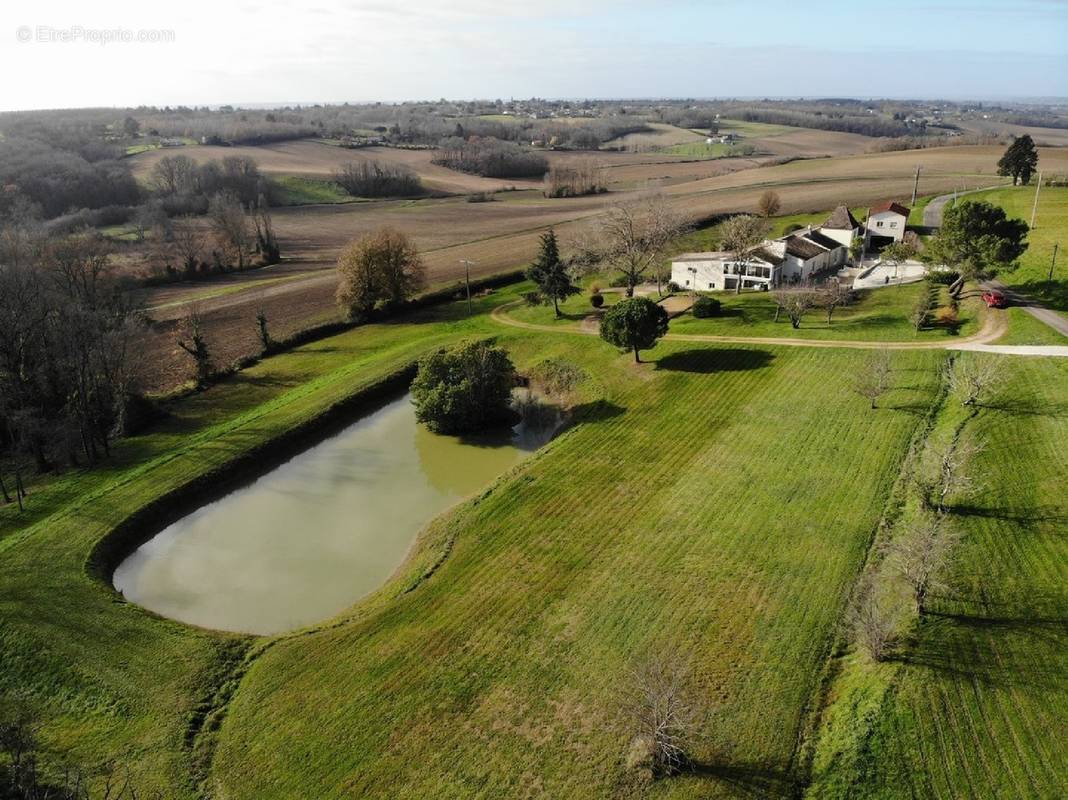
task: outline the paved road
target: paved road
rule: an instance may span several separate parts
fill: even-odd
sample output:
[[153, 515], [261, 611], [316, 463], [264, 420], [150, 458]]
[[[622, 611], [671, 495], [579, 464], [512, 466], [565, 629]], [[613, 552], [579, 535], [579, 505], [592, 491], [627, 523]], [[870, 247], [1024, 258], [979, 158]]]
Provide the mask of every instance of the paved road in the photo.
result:
[[1057, 312], [1039, 305], [1030, 298], [1013, 291], [998, 281], [989, 281], [989, 286], [1002, 292], [1008, 297], [1012, 304], [1021, 308], [1033, 317], [1064, 336], [1068, 338], [1068, 319]]
[[948, 201], [955, 197], [959, 197], [981, 191], [1000, 188], [1007, 184], [999, 184], [992, 186], [950, 194], [939, 196], [932, 199], [924, 209], [923, 222], [924, 226], [930, 228], [937, 228], [941, 227], [944, 208]]

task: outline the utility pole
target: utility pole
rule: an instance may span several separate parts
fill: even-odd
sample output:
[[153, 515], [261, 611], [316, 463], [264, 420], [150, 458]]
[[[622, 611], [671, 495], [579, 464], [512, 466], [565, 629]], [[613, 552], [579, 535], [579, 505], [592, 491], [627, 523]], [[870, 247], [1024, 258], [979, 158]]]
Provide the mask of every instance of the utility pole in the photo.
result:
[[461, 259], [459, 262], [465, 266], [465, 278], [467, 299], [469, 315], [473, 314], [470, 280], [470, 266], [475, 263], [477, 263], [469, 259]]
[[1032, 213], [1030, 226], [1032, 230], [1035, 229], [1035, 221], [1037, 210], [1040, 188], [1041, 188], [1042, 174], [1039, 170]]
[[1052, 283], [1059, 244], [1060, 243], [1055, 243], [1053, 249], [1051, 264], [1049, 272], [1048, 281]]
[[920, 173], [921, 166], [917, 165], [914, 182], [914, 188], [913, 188], [911, 205], [915, 205], [917, 199], [918, 189], [918, 184]]

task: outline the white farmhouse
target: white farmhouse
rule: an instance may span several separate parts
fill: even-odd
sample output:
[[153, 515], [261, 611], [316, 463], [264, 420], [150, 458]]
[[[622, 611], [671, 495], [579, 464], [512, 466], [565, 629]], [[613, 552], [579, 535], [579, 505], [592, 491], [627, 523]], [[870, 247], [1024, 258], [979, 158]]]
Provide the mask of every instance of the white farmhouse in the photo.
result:
[[888, 201], [872, 208], [866, 224], [869, 234], [873, 237], [891, 239], [897, 243], [903, 240], [910, 209], [892, 201]]
[[687, 253], [675, 257], [672, 262], [671, 281], [685, 290], [707, 291], [735, 289], [740, 278], [743, 288], [768, 288], [782, 282], [781, 270], [785, 259], [767, 247], [762, 247], [751, 254], [744, 263], [735, 260], [732, 254], [720, 251], [714, 252]]
[[848, 248], [856, 237], [862, 235], [863, 227], [854, 217], [846, 205], [841, 205], [834, 209], [829, 218], [819, 229], [822, 234], [840, 243]]
[[728, 252], [687, 253], [676, 257], [672, 263], [671, 281], [684, 290], [708, 291], [736, 289], [740, 279], [744, 288], [768, 289], [783, 284], [805, 283], [822, 273], [835, 271], [846, 263], [848, 256], [848, 245], [845, 234], [856, 235], [854, 229], [838, 231], [838, 239], [828, 235], [838, 229], [807, 228], [776, 239], [766, 241], [743, 262], [737, 260]]

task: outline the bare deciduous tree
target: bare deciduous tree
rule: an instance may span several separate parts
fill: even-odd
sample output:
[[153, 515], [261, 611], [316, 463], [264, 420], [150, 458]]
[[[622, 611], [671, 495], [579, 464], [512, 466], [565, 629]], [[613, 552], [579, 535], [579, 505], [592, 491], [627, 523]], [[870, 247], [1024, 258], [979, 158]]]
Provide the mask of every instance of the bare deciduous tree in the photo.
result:
[[204, 388], [209, 382], [212, 371], [212, 363], [209, 350], [203, 328], [203, 321], [199, 306], [193, 302], [189, 308], [183, 322], [183, 326], [186, 339], [180, 339], [176, 342], [180, 348], [190, 355], [194, 363], [194, 379], [198, 388]]
[[265, 196], [261, 195], [256, 205], [251, 211], [250, 215], [252, 220], [256, 244], [255, 249], [259, 253], [264, 264], [274, 264], [280, 260], [280, 247], [273, 228], [273, 219]]
[[210, 225], [227, 254], [227, 259], [231, 264], [236, 261], [237, 269], [245, 269], [246, 259], [251, 246], [250, 229], [245, 211], [236, 195], [228, 191], [215, 194], [210, 203], [208, 214]]
[[893, 540], [888, 546], [887, 563], [906, 583], [911, 591], [917, 615], [924, 616], [929, 592], [943, 586], [941, 579], [950, 560], [951, 554], [959, 541], [959, 534], [948, 527], [944, 517], [927, 513], [913, 522], [903, 534]]
[[760, 197], [757, 204], [757, 210], [760, 216], [766, 219], [776, 215], [781, 208], [781, 199], [777, 192], [770, 190], [766, 190]]
[[600, 229], [604, 244], [605, 259], [622, 272], [627, 281], [626, 296], [632, 298], [635, 288], [651, 269], [655, 269], [659, 293], [660, 271], [656, 268], [669, 243], [685, 229], [685, 222], [671, 207], [665, 197], [659, 193], [649, 193], [637, 199], [613, 204], [601, 220]]
[[818, 297], [813, 290], [801, 288], [803, 289], [777, 289], [773, 293], [776, 305], [776, 321], [780, 311], [785, 311], [794, 329], [798, 329], [806, 313], [816, 304]]
[[969, 469], [974, 459], [982, 450], [982, 445], [972, 440], [961, 440], [957, 439], [941, 451], [935, 451], [938, 479], [938, 492], [937, 509], [942, 515], [947, 512], [949, 499], [953, 497], [961, 498], [976, 488], [976, 481], [969, 473]]
[[765, 221], [757, 217], [749, 215], [735, 215], [724, 221], [720, 226], [721, 242], [721, 247], [730, 253], [733, 261], [741, 264], [741, 274], [736, 276], [736, 293], [740, 293], [748, 261], [753, 252], [762, 244], [767, 234], [768, 226]]
[[964, 407], [979, 404], [1004, 380], [1000, 362], [996, 358], [972, 356], [960, 358], [948, 368], [948, 380], [951, 393], [958, 397]]
[[873, 352], [858, 375], [854, 387], [856, 393], [869, 400], [871, 409], [876, 409], [878, 400], [890, 387], [892, 375], [891, 360], [889, 351], [883, 347]]
[[853, 290], [836, 279], [832, 279], [824, 283], [819, 290], [819, 303], [827, 312], [826, 322], [830, 325], [834, 311], [837, 307], [849, 305], [853, 299]]
[[698, 721], [698, 707], [690, 682], [690, 671], [687, 664], [678, 657], [653, 656], [633, 667], [626, 690], [627, 695], [625, 699], [627, 723], [633, 731], [627, 761], [630, 768], [643, 768], [651, 770], [654, 776], [667, 776], [677, 773], [689, 762], [689, 751]]
[[892, 604], [886, 594], [885, 588], [876, 573], [869, 572], [864, 575], [859, 582], [847, 612], [847, 622], [855, 640], [868, 654], [875, 661], [881, 661], [886, 657], [893, 642], [897, 627]]
[[257, 329], [263, 353], [268, 355], [274, 348], [274, 343], [268, 328], [268, 318], [265, 309], [262, 304], [257, 308], [256, 317]]
[[203, 235], [196, 222], [191, 219], [187, 218], [175, 222], [172, 227], [172, 242], [168, 244], [161, 242], [157, 244], [168, 251], [172, 249], [177, 255], [180, 268], [188, 274], [195, 273], [202, 261], [205, 247]]

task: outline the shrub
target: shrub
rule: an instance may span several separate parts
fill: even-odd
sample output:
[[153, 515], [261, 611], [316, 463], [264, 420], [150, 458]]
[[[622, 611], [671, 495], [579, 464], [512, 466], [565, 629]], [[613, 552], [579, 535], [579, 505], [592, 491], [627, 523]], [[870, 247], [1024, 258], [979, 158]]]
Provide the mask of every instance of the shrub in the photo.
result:
[[534, 307], [546, 304], [546, 298], [540, 291], [529, 291], [523, 293], [522, 297], [528, 307]]
[[718, 299], [706, 296], [699, 296], [693, 304], [693, 315], [697, 318], [719, 317], [721, 313], [721, 303]]
[[929, 281], [936, 284], [951, 286], [960, 278], [960, 273], [953, 270], [932, 270], [926, 276]]
[[602, 307], [604, 303], [604, 296], [599, 293], [593, 293], [590, 297], [590, 303], [593, 308], [598, 309]]
[[531, 381], [541, 387], [546, 394], [557, 395], [569, 393], [575, 390], [580, 383], [587, 379], [588, 375], [580, 366], [557, 358], [547, 358], [536, 365], [530, 370], [529, 377]]
[[510, 422], [514, 418], [511, 409], [511, 393], [516, 381], [514, 366], [505, 351], [486, 342], [472, 342], [430, 354], [421, 360], [411, 388], [417, 419], [434, 432], [448, 434], [476, 432]]

